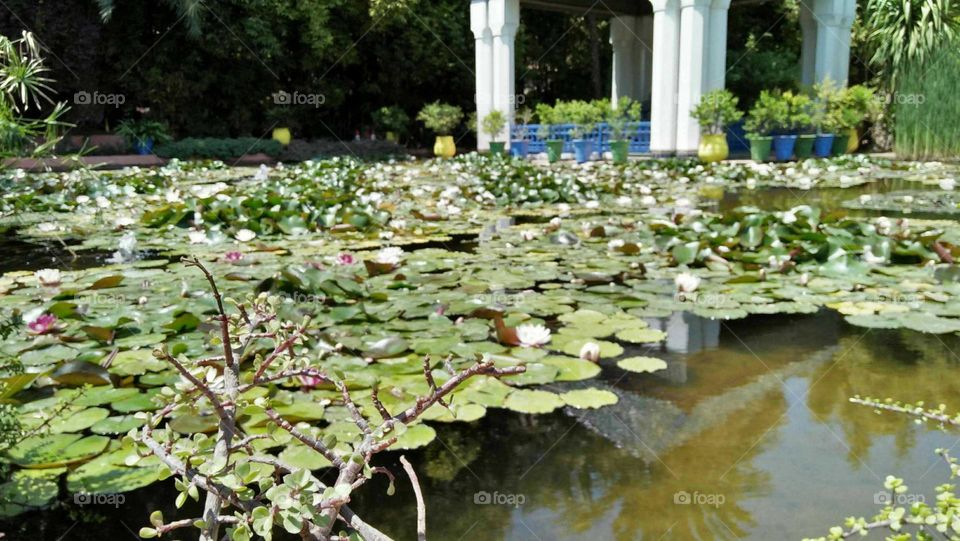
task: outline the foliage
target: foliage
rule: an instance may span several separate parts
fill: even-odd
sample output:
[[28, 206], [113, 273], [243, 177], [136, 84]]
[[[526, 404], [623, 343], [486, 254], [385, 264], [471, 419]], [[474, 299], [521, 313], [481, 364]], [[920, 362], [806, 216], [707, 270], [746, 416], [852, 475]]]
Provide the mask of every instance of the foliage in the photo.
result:
[[562, 123], [562, 119], [558, 115], [556, 107], [540, 102], [535, 107], [535, 113], [540, 125], [538, 136], [544, 139], [550, 139], [550, 127]]
[[554, 107], [554, 120], [559, 123], [573, 124], [572, 134], [575, 139], [579, 139], [592, 132], [596, 129], [596, 125], [603, 120], [605, 113], [609, 108], [609, 102], [602, 100], [591, 101], [580, 100], [558, 101]]
[[[32, 108], [40, 110], [44, 103], [54, 103], [47, 94], [53, 91], [49, 84], [53, 81], [45, 75], [48, 71], [38, 43], [30, 32], [24, 31], [19, 39], [14, 40], [0, 34], [0, 157], [18, 156], [27, 153], [36, 157], [51, 152], [60, 139], [59, 131], [66, 126], [60, 119], [67, 110], [66, 104], [58, 103], [44, 116], [37, 118], [26, 117], [26, 112]], [[44, 140], [38, 144], [35, 140], [40, 138]]]
[[502, 111], [494, 109], [489, 112], [481, 121], [483, 134], [484, 133], [495, 139], [502, 131], [508, 122]]
[[281, 153], [282, 145], [274, 140], [259, 139], [252, 138], [188, 138], [160, 145], [154, 150], [157, 155], [164, 158], [174, 158], [183, 160], [194, 159], [226, 159], [237, 158], [249, 154], [262, 153], [275, 157]]
[[641, 120], [642, 108], [642, 104], [625, 96], [618, 98], [616, 107], [608, 106], [606, 112], [606, 122], [610, 125], [614, 140], [621, 140], [628, 139], [632, 130], [630, 128], [631, 124]]
[[954, 158], [960, 155], [960, 125], [952, 120], [960, 117], [960, 96], [957, 91], [960, 86], [960, 55], [953, 46], [944, 48], [924, 65], [910, 65], [902, 71], [894, 107], [895, 113], [895, 150], [899, 156], [910, 159], [931, 159]]
[[[198, 0], [166, 0], [166, 4], [176, 11], [179, 20], [183, 20], [192, 35], [196, 36], [200, 34], [202, 21], [201, 12], [202, 2]], [[115, 7], [115, 0], [95, 0], [99, 10], [101, 18], [107, 23], [112, 17]]]
[[744, 114], [737, 109], [738, 100], [729, 90], [719, 89], [704, 94], [699, 103], [691, 112], [691, 116], [698, 120], [702, 130], [707, 134], [716, 135], [724, 134], [726, 127], [738, 121]]
[[374, 123], [384, 131], [395, 133], [398, 137], [402, 137], [408, 131], [410, 119], [406, 112], [400, 107], [395, 105], [393, 106], [384, 106], [375, 111], [372, 116]]
[[814, 97], [811, 107], [811, 124], [819, 134], [828, 134], [833, 133], [839, 128], [840, 120], [840, 108], [836, 105], [842, 98], [843, 90], [829, 79], [814, 85], [813, 90]]
[[[223, 350], [221, 375], [213, 376], [201, 361], [174, 356], [164, 348], [153, 354], [174, 366], [184, 379], [165, 394], [163, 409], [151, 416], [141, 431], [132, 430], [128, 436], [136, 442], [141, 456], [156, 456], [177, 480], [179, 509], [189, 497], [199, 500], [199, 490], [206, 493], [203, 516], [193, 520], [166, 522], [161, 512], [151, 515], [151, 526], [140, 530], [141, 537], [154, 537], [186, 526], [201, 529], [200, 540], [219, 540], [223, 524], [231, 540], [248, 540], [255, 534], [270, 539], [276, 528], [311, 539], [326, 540], [333, 538], [338, 519], [367, 539], [385, 539], [384, 535], [357, 518], [346, 506], [353, 492], [378, 473], [387, 475], [392, 483], [395, 477], [387, 470], [370, 463], [376, 454], [386, 450], [416, 428], [415, 423], [424, 412], [436, 404], [450, 408], [443, 399], [472, 376], [499, 377], [524, 373], [524, 367], [497, 368], [486, 359], [459, 371], [453, 368], [448, 357], [441, 385], [437, 385], [429, 357], [423, 361], [423, 376], [428, 389], [408, 407], [395, 408], [392, 413], [381, 403], [376, 386], [369, 397], [381, 420], [363, 415], [349, 390], [347, 381], [318, 367], [324, 361], [297, 354], [311, 328], [309, 317], [299, 323], [283, 322], [276, 313], [281, 299], [262, 294], [228, 315], [213, 277], [197, 259], [190, 262], [207, 276], [216, 303]], [[355, 429], [319, 439], [306, 427], [286, 421], [282, 401], [267, 397], [281, 383], [309, 378], [333, 386]], [[340, 473], [332, 486], [325, 485], [305, 467], [296, 467], [256, 451], [295, 440], [318, 459], [327, 461]], [[173, 431], [155, 431], [167, 417], [204, 408], [211, 409], [219, 426], [215, 436], [174, 436]], [[259, 415], [270, 425], [269, 431], [247, 432], [240, 428], [238, 418], [242, 415]], [[245, 369], [240, 364], [249, 357], [254, 364]], [[236, 513], [221, 515], [225, 506]]]
[[128, 119], [120, 122], [115, 129], [116, 134], [122, 136], [131, 146], [137, 144], [146, 144], [147, 141], [151, 140], [159, 146], [172, 140], [165, 125], [158, 121], [144, 118], [142, 119]]
[[[866, 537], [872, 530], [889, 530], [892, 534], [886, 538], [897, 541], [927, 541], [935, 539], [932, 532], [936, 532], [946, 539], [955, 539], [960, 532], [960, 523], [956, 520], [960, 511], [960, 497], [955, 490], [955, 485], [947, 483], [936, 486], [936, 504], [929, 504], [921, 498], [911, 497], [909, 507], [902, 504], [909, 488], [901, 478], [888, 475], [883, 483], [887, 498], [874, 502], [883, 505], [878, 513], [869, 520], [864, 517], [848, 517], [841, 526], [830, 527], [828, 536], [803, 541], [836, 541], [857, 535]], [[927, 408], [922, 401], [915, 404], [904, 404], [891, 399], [879, 400], [857, 396], [849, 400], [854, 403], [872, 407], [878, 414], [884, 411], [891, 411], [913, 417], [918, 424], [933, 422], [942, 430], [960, 426], [960, 415], [948, 415], [944, 403], [935, 408]], [[937, 449], [937, 453], [950, 468], [950, 479], [956, 478], [960, 473], [960, 465], [950, 453], [951, 449]]]
[[363, 164], [359, 161], [335, 159], [323, 162], [306, 162], [255, 183], [250, 189], [243, 190], [224, 186], [192, 193], [182, 201], [173, 202], [151, 210], [143, 215], [143, 223], [149, 227], [158, 228], [190, 225], [198, 215], [203, 223], [222, 226], [224, 231], [236, 234], [244, 228], [258, 235], [268, 235], [277, 233], [294, 234], [336, 227], [363, 229], [387, 222], [390, 214], [358, 195], [365, 183]]
[[776, 94], [772, 92], [764, 90], [762, 92], [751, 110], [745, 123], [745, 128], [748, 134], [755, 135], [768, 135], [776, 129], [780, 125], [785, 122], [788, 115], [788, 110], [784, 101], [778, 98]]
[[873, 89], [863, 85], [854, 85], [841, 90], [839, 94], [839, 98], [831, 102], [837, 122], [837, 127], [842, 130], [854, 129], [877, 113], [880, 104], [876, 98]]
[[450, 135], [457, 127], [463, 119], [463, 113], [461, 107], [438, 102], [434, 102], [423, 107], [418, 114], [417, 119], [424, 123], [427, 128], [439, 135]]
[[937, 51], [949, 49], [960, 28], [960, 4], [951, 0], [869, 0], [866, 6], [863, 23], [866, 34], [866, 46], [871, 52], [869, 63], [876, 76], [876, 82], [882, 85], [891, 93], [898, 91], [905, 71], [911, 70], [915, 77], [918, 72], [927, 74], [928, 63], [938, 57]]

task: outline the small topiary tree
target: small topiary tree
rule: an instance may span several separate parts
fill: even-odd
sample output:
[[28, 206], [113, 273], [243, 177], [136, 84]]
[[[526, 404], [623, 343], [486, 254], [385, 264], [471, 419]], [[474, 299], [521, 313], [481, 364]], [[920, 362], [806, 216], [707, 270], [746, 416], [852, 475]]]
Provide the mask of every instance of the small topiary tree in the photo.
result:
[[434, 102], [425, 106], [418, 114], [417, 119], [424, 123], [426, 127], [440, 136], [451, 135], [463, 118], [463, 113], [460, 107], [455, 106], [438, 102]]
[[498, 137], [507, 123], [507, 119], [502, 111], [495, 109], [491, 111], [482, 119], [481, 126], [483, 132], [491, 137], [491, 141], [496, 142]]
[[738, 110], [738, 99], [729, 90], [719, 89], [704, 94], [698, 104], [691, 112], [691, 117], [697, 120], [704, 134], [715, 135], [723, 135], [727, 127], [741, 119], [744, 114]]

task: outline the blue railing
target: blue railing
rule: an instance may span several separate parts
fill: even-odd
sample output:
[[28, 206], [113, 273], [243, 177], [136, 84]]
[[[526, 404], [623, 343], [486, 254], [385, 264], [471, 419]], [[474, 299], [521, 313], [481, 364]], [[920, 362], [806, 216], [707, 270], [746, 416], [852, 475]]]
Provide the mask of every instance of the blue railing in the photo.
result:
[[[550, 126], [550, 136], [545, 138], [541, 137], [539, 124], [530, 124], [526, 126], [513, 126], [511, 131], [512, 140], [520, 139], [521, 133], [528, 144], [528, 151], [533, 154], [546, 152], [545, 139], [564, 140], [564, 152], [573, 152], [572, 142], [575, 125], [571, 124], [563, 124]], [[650, 153], [650, 121], [642, 121], [629, 124], [629, 153]], [[728, 127], [727, 134], [728, 145], [731, 155], [749, 153], [749, 142], [747, 141], [742, 121]], [[612, 138], [612, 131], [609, 125], [601, 122], [597, 127], [586, 135], [586, 139], [600, 142], [600, 148], [603, 153], [609, 151]]]
[[[524, 126], [513, 126], [511, 130], [511, 138], [515, 140], [522, 138], [528, 142], [528, 153], [540, 153], [546, 151], [545, 141], [548, 139], [565, 141], [564, 152], [573, 152], [572, 140], [575, 124], [563, 124], [550, 126], [548, 137], [541, 137], [539, 124], [531, 124]], [[644, 121], [628, 124], [629, 152], [634, 153], [648, 153], [650, 146], [650, 122]], [[612, 138], [612, 130], [608, 124], [600, 122], [595, 129], [586, 134], [585, 138], [599, 143], [600, 152], [609, 151]]]

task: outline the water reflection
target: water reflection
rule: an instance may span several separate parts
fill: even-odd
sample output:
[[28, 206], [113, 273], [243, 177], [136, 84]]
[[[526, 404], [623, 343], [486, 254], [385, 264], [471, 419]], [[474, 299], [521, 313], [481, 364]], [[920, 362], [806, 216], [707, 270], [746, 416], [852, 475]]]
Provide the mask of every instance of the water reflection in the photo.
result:
[[[437, 539], [489, 540], [506, 539], [792, 539], [823, 534], [827, 525], [838, 523], [847, 515], [872, 513], [874, 495], [888, 472], [910, 478], [910, 486], [932, 497], [933, 487], [945, 480], [950, 472], [935, 461], [934, 448], [954, 445], [956, 437], [849, 404], [848, 397], [858, 393], [960, 405], [960, 384], [954, 376], [958, 339], [900, 331], [870, 331], [849, 327], [828, 313], [812, 317], [781, 316], [718, 324], [673, 315], [662, 324], [687, 329], [686, 339], [662, 348], [671, 369], [652, 375], [624, 374], [612, 369], [587, 385], [607, 388], [620, 395], [620, 404], [603, 410], [541, 416], [492, 415], [475, 426], [449, 426], [440, 431], [441, 442], [414, 456], [425, 472], [430, 537]], [[413, 539], [414, 505], [407, 487], [391, 499], [370, 494], [356, 505], [398, 539]], [[473, 503], [475, 494], [523, 495], [521, 506]], [[682, 372], [671, 372], [675, 364], [684, 366]]]

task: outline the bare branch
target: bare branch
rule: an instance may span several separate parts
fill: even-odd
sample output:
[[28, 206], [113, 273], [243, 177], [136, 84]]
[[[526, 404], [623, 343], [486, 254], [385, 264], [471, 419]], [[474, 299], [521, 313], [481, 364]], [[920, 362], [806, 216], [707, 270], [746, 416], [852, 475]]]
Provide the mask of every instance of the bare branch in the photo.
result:
[[405, 456], [401, 456], [400, 461], [404, 469], [411, 480], [415, 495], [417, 504], [417, 525], [418, 541], [426, 541], [426, 514], [424, 501], [421, 489], [417, 475], [412, 466]]
[[265, 412], [279, 427], [285, 430], [298, 440], [320, 453], [332, 463], [336, 468], [342, 468], [344, 464], [340, 457], [335, 454], [320, 441], [310, 436], [303, 433], [283, 418], [272, 408], [267, 408]]

